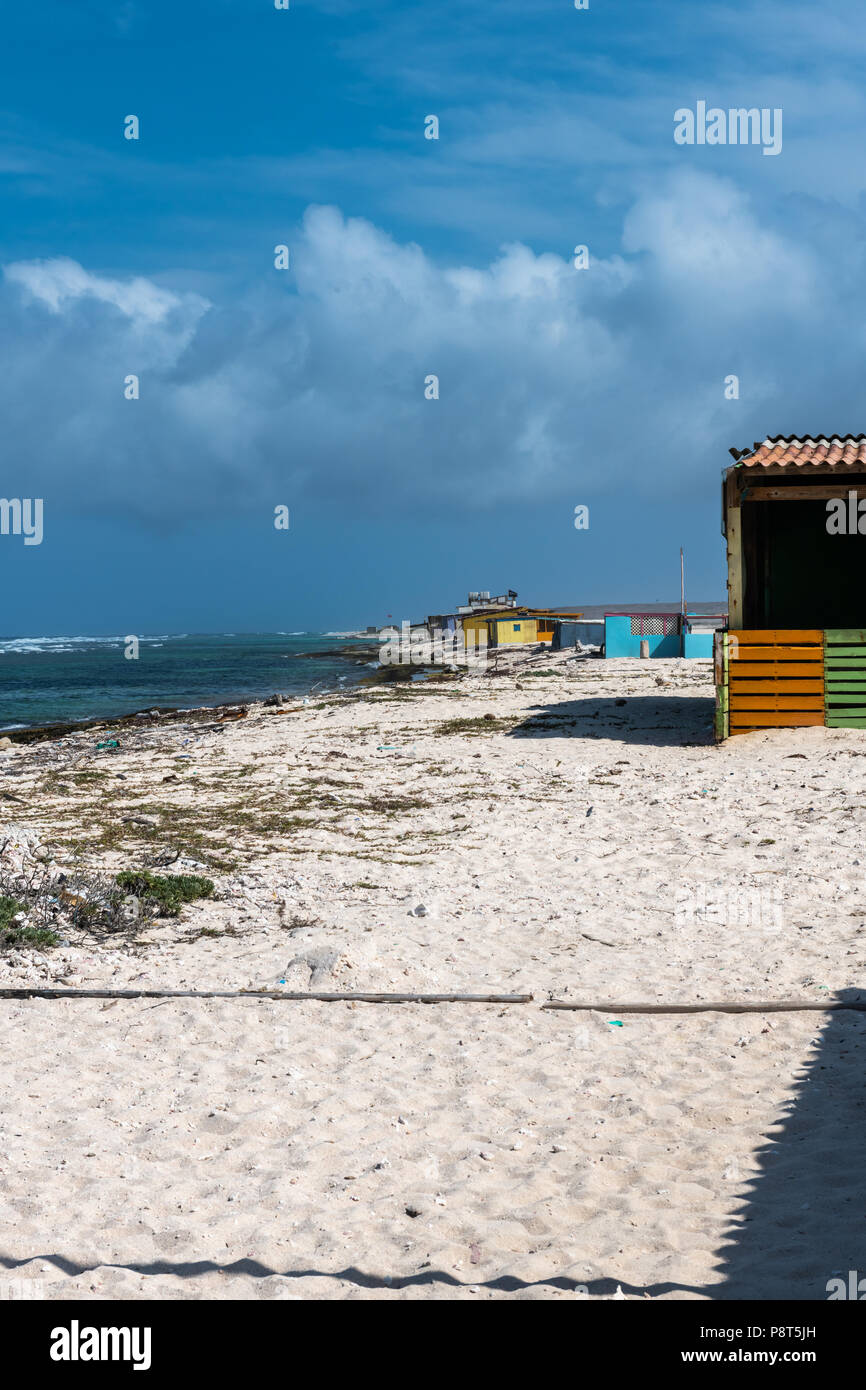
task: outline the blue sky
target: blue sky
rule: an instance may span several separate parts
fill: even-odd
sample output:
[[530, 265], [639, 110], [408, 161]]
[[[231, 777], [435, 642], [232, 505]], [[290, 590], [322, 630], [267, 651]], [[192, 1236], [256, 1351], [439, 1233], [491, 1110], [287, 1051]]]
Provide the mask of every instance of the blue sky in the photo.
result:
[[[775, 433], [864, 430], [864, 211], [866, 102], [858, 76], [866, 44], [860, 1], [709, 4], [550, 0], [423, 4], [296, 0], [283, 12], [269, 0], [88, 0], [11, 8], [0, 53], [0, 418], [5, 423], [1, 495], [44, 498], [44, 543], [0, 535], [4, 633], [333, 628], [446, 609], [471, 588], [516, 588], [524, 600], [554, 604], [676, 597], [679, 544], [686, 546], [688, 593], [709, 600], [725, 592], [718, 480], [729, 449]], [[673, 112], [697, 103], [782, 109], [783, 149], [775, 158], [752, 146], [676, 146]], [[574, 531], [574, 505], [590, 505], [590, 530]], [[276, 244], [291, 247], [291, 269], [274, 269]], [[126, 115], [140, 117], [140, 140], [122, 138]], [[273, 529], [274, 506], [290, 508], [290, 530]], [[438, 115], [440, 140], [424, 140], [424, 118]], [[124, 399], [124, 378], [139, 375], [140, 399]], [[589, 246], [589, 269], [573, 268], [575, 245]], [[427, 375], [439, 376], [439, 400], [424, 399]], [[739, 376], [739, 400], [724, 398], [727, 375]]]

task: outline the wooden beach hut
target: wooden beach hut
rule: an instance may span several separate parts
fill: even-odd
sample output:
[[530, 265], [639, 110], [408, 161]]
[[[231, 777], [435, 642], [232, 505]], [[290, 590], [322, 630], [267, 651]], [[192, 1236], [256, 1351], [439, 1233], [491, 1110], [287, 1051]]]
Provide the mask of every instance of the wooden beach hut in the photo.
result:
[[716, 734], [718, 738], [765, 728], [817, 725], [866, 728], [866, 436], [774, 436], [743, 450], [730, 450], [736, 462], [723, 473], [723, 531], [727, 544], [729, 617], [727, 630], [715, 638]]
[[546, 608], [513, 607], [507, 610], [484, 610], [463, 617], [462, 624], [467, 647], [478, 642], [478, 634], [482, 629], [486, 630], [486, 640], [489, 647], [498, 647], [553, 642], [557, 618], [563, 613], [572, 618], [579, 619], [583, 614], [566, 610], [554, 610]]
[[526, 610], [511, 609], [504, 612], [485, 612], [464, 616], [462, 625], [467, 647], [478, 643], [478, 633], [484, 631], [486, 644], [491, 647], [495, 647], [533, 643], [537, 640], [537, 629], [535, 617], [528, 617]]

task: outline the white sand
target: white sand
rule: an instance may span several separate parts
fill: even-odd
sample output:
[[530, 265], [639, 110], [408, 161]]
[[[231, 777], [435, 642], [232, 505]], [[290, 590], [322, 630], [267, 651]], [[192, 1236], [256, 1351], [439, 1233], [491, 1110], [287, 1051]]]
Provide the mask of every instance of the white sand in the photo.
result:
[[[628, 1296], [821, 1298], [833, 1273], [863, 1265], [859, 1185], [865, 1016], [854, 1013], [651, 1016], [542, 1012], [544, 999], [683, 1001], [816, 999], [857, 991], [864, 977], [866, 914], [860, 875], [866, 733], [841, 730], [775, 731], [711, 743], [712, 681], [708, 662], [583, 662], [546, 657], [556, 676], [473, 677], [434, 695], [420, 685], [271, 714], [259, 709], [222, 733], [169, 725], [123, 738], [119, 755], [94, 754], [97, 733], [3, 758], [0, 807], [9, 821], [32, 826], [65, 862], [69, 839], [118, 824], [124, 839], [88, 855], [102, 869], [137, 866], [161, 844], [190, 848], [187, 830], [200, 812], [207, 840], [243, 863], [217, 880], [222, 897], [149, 929], [138, 948], [122, 939], [0, 956], [0, 983], [192, 989], [266, 987], [399, 991], [533, 992], [525, 1006], [292, 1004], [261, 1001], [1, 1001], [0, 1258], [8, 1276], [52, 1297], [609, 1297], [619, 1282]], [[443, 721], [489, 714], [490, 731], [437, 735]], [[141, 836], [121, 818], [139, 812], [164, 820], [156, 837]], [[274, 829], [273, 815], [309, 822]], [[95, 768], [107, 779], [75, 781]]]

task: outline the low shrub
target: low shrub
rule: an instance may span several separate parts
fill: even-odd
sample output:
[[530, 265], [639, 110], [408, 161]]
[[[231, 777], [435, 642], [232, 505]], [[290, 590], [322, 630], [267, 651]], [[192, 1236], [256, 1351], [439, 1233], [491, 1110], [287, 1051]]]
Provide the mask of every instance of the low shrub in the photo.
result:
[[208, 898], [212, 896], [215, 886], [212, 880], [195, 875], [155, 875], [147, 871], [135, 871], [129, 870], [116, 874], [116, 881], [125, 892], [157, 907], [162, 916], [178, 916], [183, 905], [201, 898]]

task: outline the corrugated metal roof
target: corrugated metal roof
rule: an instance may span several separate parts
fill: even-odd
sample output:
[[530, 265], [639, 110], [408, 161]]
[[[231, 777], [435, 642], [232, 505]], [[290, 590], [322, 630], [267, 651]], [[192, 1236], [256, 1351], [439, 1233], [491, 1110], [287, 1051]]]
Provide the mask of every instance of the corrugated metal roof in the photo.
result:
[[806, 468], [814, 466], [866, 469], [866, 434], [841, 436], [783, 436], [769, 437], [762, 442], [755, 442], [751, 449], [730, 449], [738, 465], [747, 468]]

